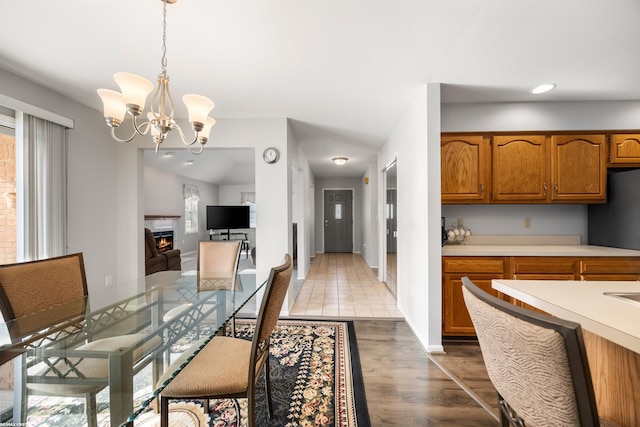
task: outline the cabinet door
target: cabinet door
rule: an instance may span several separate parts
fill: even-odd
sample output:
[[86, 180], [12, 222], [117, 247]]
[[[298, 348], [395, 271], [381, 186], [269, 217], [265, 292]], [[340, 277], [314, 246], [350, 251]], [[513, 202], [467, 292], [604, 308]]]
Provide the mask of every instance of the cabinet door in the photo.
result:
[[545, 135], [519, 135], [517, 136], [494, 136], [492, 143], [492, 200], [497, 201], [526, 203], [531, 202], [543, 202], [547, 200], [548, 163], [548, 152]]
[[441, 183], [442, 203], [446, 204], [467, 203], [483, 203], [488, 201], [488, 191], [490, 152], [489, 142], [482, 136], [443, 136], [441, 140]]
[[610, 166], [618, 167], [623, 166], [636, 166], [640, 165], [640, 134], [615, 134], [610, 136], [609, 161]]
[[472, 282], [485, 291], [495, 296], [502, 297], [502, 294], [493, 289], [491, 285], [491, 279], [498, 279], [504, 276], [500, 274], [477, 274], [473, 275], [459, 274], [445, 274], [443, 286], [443, 335], [450, 336], [475, 336], [475, 330], [471, 319], [466, 307], [462, 292], [462, 277], [467, 276]]
[[551, 177], [552, 183], [551, 200], [559, 202], [593, 202], [597, 201], [604, 202], [606, 198], [606, 142], [605, 135], [554, 135], [551, 139]]

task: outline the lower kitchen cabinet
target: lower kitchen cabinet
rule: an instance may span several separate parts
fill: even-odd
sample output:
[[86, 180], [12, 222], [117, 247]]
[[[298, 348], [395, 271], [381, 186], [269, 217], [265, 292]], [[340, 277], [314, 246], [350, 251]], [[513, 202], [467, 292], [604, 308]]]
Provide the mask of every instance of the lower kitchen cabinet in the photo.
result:
[[608, 280], [635, 281], [640, 280], [640, 257], [568, 257], [540, 256], [522, 257], [442, 256], [442, 283], [443, 315], [442, 328], [443, 336], [475, 336], [475, 331], [462, 296], [462, 277], [468, 276], [477, 286], [493, 295], [532, 310], [533, 308], [524, 303], [512, 299], [492, 289], [491, 284], [492, 279], [545, 280]]
[[467, 277], [480, 288], [500, 298], [503, 295], [491, 288], [491, 280], [504, 278], [504, 273], [506, 262], [506, 257], [443, 257], [443, 335], [454, 336], [475, 336], [475, 330], [463, 299], [462, 288], [462, 277]]

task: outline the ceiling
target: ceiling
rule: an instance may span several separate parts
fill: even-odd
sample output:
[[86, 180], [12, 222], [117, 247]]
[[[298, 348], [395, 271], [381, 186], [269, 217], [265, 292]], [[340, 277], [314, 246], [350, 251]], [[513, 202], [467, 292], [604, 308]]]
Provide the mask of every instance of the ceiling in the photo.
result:
[[[183, 93], [199, 93], [215, 100], [214, 118], [287, 117], [316, 177], [360, 177], [425, 83], [442, 83], [443, 103], [519, 101], [640, 100], [640, 25], [640, 2], [636, 0], [188, 0], [180, 0], [167, 7], [167, 58], [172, 92], [177, 104]], [[0, 7], [0, 66], [101, 111], [101, 104], [95, 89], [102, 87], [117, 89], [111, 74], [126, 70], [153, 80], [160, 70], [162, 3], [158, 0], [2, 0]], [[535, 85], [547, 82], [557, 83], [556, 90], [536, 97], [528, 92]], [[329, 161], [333, 157], [346, 156], [351, 160], [340, 169]], [[208, 145], [216, 145], [215, 126]]]

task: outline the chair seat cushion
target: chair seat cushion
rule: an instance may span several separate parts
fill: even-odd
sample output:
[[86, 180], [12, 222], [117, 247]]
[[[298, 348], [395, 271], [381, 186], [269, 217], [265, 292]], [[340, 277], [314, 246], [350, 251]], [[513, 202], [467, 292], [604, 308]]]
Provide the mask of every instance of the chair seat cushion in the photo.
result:
[[161, 393], [162, 397], [173, 398], [213, 397], [220, 395], [234, 395], [246, 392], [248, 385], [249, 366], [252, 342], [236, 338], [216, 336], [183, 368]]

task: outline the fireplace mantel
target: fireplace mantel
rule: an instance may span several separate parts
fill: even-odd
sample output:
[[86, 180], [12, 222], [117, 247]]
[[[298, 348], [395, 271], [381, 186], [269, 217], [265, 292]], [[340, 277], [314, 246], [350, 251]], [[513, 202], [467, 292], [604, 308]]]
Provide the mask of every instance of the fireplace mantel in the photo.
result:
[[181, 217], [181, 215], [180, 215], [160, 214], [158, 215], [145, 215], [144, 218], [146, 220], [167, 219], [177, 219]]

